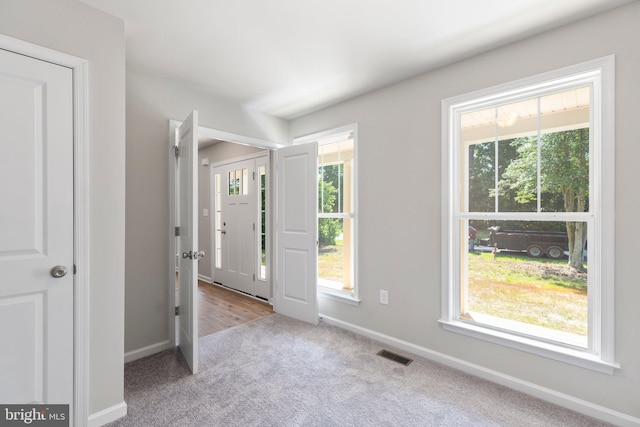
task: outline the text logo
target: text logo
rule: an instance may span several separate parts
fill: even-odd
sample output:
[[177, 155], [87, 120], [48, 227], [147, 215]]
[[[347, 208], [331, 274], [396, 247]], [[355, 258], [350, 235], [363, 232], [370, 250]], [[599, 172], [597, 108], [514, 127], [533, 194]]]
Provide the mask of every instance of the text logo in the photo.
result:
[[0, 404], [0, 427], [8, 426], [28, 426], [51, 427], [69, 427], [69, 405], [52, 404], [50, 405], [35, 405], [31, 404], [23, 405], [4, 405]]

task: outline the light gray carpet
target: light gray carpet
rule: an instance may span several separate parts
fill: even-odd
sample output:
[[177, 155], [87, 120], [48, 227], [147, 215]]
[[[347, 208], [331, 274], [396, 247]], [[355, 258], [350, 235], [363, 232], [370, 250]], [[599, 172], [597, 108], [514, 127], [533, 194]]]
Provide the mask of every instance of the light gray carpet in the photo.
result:
[[128, 405], [128, 416], [110, 424], [114, 426], [519, 426], [593, 426], [606, 425], [593, 419], [412, 355], [414, 362], [407, 367], [375, 355], [384, 346], [377, 342], [322, 323], [316, 327], [276, 314], [200, 339], [200, 374], [191, 377], [179, 352], [171, 350], [129, 363], [125, 368], [125, 399]]

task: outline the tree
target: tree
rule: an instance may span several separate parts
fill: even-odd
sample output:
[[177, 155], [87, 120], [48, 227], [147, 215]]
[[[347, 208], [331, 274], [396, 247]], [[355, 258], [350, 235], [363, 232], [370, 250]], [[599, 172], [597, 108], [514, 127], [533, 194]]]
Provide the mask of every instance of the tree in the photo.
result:
[[[543, 211], [585, 212], [588, 208], [589, 188], [589, 128], [585, 128], [541, 135], [540, 144], [540, 188]], [[519, 203], [529, 203], [537, 200], [538, 194], [537, 172], [538, 164], [538, 138], [534, 136], [514, 140], [512, 144], [517, 144], [518, 157], [514, 158], [505, 171], [499, 184], [500, 191], [515, 190], [515, 200]], [[566, 225], [569, 247], [569, 266], [583, 270], [583, 250], [586, 240], [586, 223], [567, 221]], [[558, 206], [560, 199], [563, 205]]]
[[[321, 180], [330, 184], [335, 189], [338, 194], [343, 195], [343, 185], [344, 181], [343, 177], [344, 173], [343, 171], [344, 167], [343, 163], [336, 163], [338, 164], [325, 165], [319, 166], [319, 175]], [[327, 204], [322, 212], [339, 212], [342, 207], [340, 201], [337, 196], [332, 199], [331, 205]]]
[[[328, 245], [335, 245], [336, 238], [340, 232], [340, 220], [332, 218], [320, 218], [318, 222], [318, 238], [319, 244], [323, 246]], [[338, 191], [331, 182], [327, 182], [320, 179], [318, 181], [318, 204], [320, 212], [333, 212], [333, 208], [336, 202], [337, 194]]]
[[[488, 142], [469, 145], [469, 212], [495, 212], [495, 183], [496, 179], [495, 172], [497, 167], [499, 177], [503, 174], [513, 160], [518, 157], [518, 145], [517, 140], [500, 140], [496, 151], [495, 142]], [[504, 189], [498, 199], [498, 212], [514, 212], [535, 210], [535, 203], [531, 204], [525, 201], [517, 202], [515, 198], [515, 191]], [[495, 157], [497, 152], [498, 158], [497, 165]]]

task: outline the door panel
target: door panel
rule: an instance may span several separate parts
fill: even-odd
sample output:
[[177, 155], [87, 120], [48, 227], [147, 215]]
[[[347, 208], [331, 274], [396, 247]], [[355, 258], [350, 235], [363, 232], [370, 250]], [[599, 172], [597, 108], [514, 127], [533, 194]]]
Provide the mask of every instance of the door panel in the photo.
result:
[[277, 228], [277, 273], [275, 295], [275, 309], [279, 313], [314, 324], [318, 321], [316, 276], [317, 276], [317, 142], [285, 148], [278, 150], [277, 175]]
[[179, 152], [178, 159], [178, 189], [175, 200], [178, 202], [180, 235], [179, 239], [178, 264], [180, 309], [179, 320], [179, 347], [187, 363], [193, 374], [198, 373], [198, 290], [197, 286], [198, 270], [198, 177], [197, 160], [198, 140], [197, 130], [198, 126], [198, 112], [194, 110], [178, 129]]
[[[72, 70], [6, 51], [0, 50], [0, 127], [3, 133], [0, 143], [0, 196], [3, 206], [0, 210], [0, 268], [4, 277], [0, 283], [0, 341], [11, 347], [0, 353], [0, 403], [27, 403], [34, 402], [72, 404], [73, 392], [73, 130]], [[58, 278], [51, 277], [50, 270], [56, 265], [63, 266], [68, 273]]]
[[255, 283], [254, 276], [255, 272], [256, 236], [255, 224], [256, 210], [256, 184], [254, 178], [255, 160], [251, 159], [217, 167], [214, 172], [220, 174], [222, 181], [222, 188], [220, 200], [221, 206], [221, 256], [220, 269], [216, 269], [214, 280], [228, 287], [244, 292], [255, 295]]

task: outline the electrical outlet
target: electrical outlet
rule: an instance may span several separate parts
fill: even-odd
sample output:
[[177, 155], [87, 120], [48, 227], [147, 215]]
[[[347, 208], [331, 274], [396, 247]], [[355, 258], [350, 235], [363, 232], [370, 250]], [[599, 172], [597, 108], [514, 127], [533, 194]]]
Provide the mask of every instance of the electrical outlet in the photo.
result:
[[380, 303], [384, 305], [388, 305], [389, 301], [389, 297], [388, 292], [387, 290], [380, 290]]

